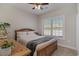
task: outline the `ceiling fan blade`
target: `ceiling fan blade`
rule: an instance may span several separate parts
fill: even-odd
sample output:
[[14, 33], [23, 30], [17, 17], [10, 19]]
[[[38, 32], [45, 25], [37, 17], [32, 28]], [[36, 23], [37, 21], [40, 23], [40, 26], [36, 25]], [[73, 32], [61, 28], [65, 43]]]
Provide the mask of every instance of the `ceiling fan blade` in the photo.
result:
[[48, 5], [50, 3], [41, 3], [41, 5]]
[[27, 3], [30, 4], [35, 4], [33, 3]]
[[35, 9], [35, 7], [31, 8], [34, 9]]
[[42, 5], [48, 5], [50, 3], [28, 3], [31, 4]]

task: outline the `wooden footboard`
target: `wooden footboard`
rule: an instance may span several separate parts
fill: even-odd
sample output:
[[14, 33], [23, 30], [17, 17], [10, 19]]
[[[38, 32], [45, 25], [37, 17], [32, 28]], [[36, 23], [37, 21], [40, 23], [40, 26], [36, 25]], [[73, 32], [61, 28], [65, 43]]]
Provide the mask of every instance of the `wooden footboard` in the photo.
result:
[[40, 56], [49, 56], [53, 54], [53, 53], [57, 48], [57, 41], [53, 42], [52, 44], [50, 44], [47, 46], [37, 51], [37, 55]]

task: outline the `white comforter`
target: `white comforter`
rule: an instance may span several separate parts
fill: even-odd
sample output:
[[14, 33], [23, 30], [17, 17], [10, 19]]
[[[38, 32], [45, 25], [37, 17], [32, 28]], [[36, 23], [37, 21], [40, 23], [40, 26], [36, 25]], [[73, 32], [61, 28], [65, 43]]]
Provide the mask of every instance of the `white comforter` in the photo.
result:
[[[45, 36], [39, 36], [35, 35], [33, 36], [22, 36], [17, 38], [17, 42], [18, 41], [26, 46], [29, 41], [34, 40]], [[37, 50], [41, 49], [45, 47], [51, 43], [56, 41], [56, 39], [52, 39], [48, 41], [37, 45], [36, 49], [34, 53], [34, 56], [38, 55], [37, 54]]]

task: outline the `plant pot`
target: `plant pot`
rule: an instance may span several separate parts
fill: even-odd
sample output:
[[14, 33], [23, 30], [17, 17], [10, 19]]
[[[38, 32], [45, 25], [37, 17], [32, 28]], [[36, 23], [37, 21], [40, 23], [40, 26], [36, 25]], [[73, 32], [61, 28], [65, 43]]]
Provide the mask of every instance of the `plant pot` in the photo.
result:
[[4, 36], [0, 35], [0, 39], [7, 39], [7, 36]]
[[9, 48], [2, 48], [4, 49], [0, 48], [0, 56], [7, 56], [11, 55], [11, 47], [7, 47]]
[[0, 39], [6, 39], [7, 37], [7, 33], [6, 35], [5, 31], [0, 29]]

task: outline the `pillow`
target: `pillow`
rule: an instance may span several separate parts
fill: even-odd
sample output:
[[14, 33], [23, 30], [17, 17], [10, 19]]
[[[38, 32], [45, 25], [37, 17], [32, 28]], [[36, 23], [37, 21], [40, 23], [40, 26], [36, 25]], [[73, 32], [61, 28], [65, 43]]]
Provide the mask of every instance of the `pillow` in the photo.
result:
[[35, 31], [31, 31], [27, 32], [17, 32], [17, 37], [21, 37], [30, 36], [37, 36], [35, 33]]
[[17, 32], [17, 35], [28, 35], [28, 32]]
[[30, 31], [28, 32], [17, 32], [17, 39], [25, 39], [35, 37], [39, 36], [35, 34], [35, 31]]
[[17, 38], [22, 38], [28, 35], [28, 32], [17, 32]]
[[37, 36], [35, 33], [35, 31], [31, 31], [27, 33], [29, 34], [26, 36]]

